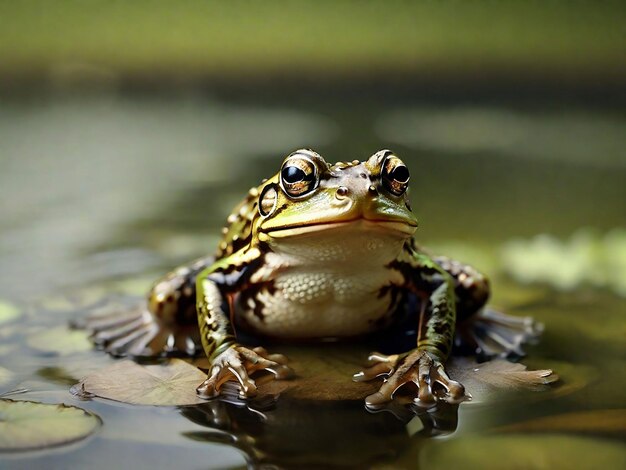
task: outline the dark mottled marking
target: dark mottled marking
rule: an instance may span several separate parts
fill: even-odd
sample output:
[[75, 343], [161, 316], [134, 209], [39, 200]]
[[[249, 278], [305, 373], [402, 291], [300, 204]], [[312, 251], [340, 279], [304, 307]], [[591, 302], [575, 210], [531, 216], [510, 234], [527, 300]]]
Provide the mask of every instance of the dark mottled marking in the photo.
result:
[[433, 325], [433, 329], [436, 333], [441, 334], [445, 334], [447, 329], [447, 327], [444, 323], [438, 322]]
[[[206, 257], [197, 260], [188, 266], [179, 268], [169, 273], [162, 279], [156, 282], [154, 286], [148, 295], [148, 302], [151, 307], [153, 314], [167, 323], [185, 326], [193, 325], [197, 324], [195, 302], [196, 304], [196, 278], [199, 273], [214, 262], [214, 257]], [[173, 318], [163, 318], [167, 311], [168, 316], [173, 315]], [[161, 296], [165, 299], [161, 301], [156, 300], [157, 296]], [[171, 307], [166, 310], [167, 306]]]
[[[455, 282], [455, 290], [457, 313], [457, 317], [459, 321], [469, 318], [479, 311], [488, 301], [490, 294], [490, 287], [488, 278], [471, 266], [442, 256], [432, 257], [434, 261], [451, 275]], [[459, 280], [463, 276], [472, 277], [473, 281], [469, 286]]]
[[265, 306], [259, 299], [260, 293], [267, 293], [270, 295], [274, 295], [276, 291], [274, 281], [268, 281], [250, 286], [241, 293], [238, 302], [242, 309], [246, 311], [250, 311], [250, 309], [248, 301], [252, 298], [254, 305], [252, 312], [259, 320], [264, 321], [264, 315], [263, 310]]
[[418, 295], [428, 299], [425, 310], [421, 313], [418, 331], [418, 349], [425, 350], [437, 355], [440, 360], [446, 360], [452, 345], [456, 322], [456, 302], [453, 281], [446, 272], [426, 255], [412, 250], [411, 246], [407, 242], [403, 258], [392, 261], [387, 267], [400, 272], [405, 280], [404, 287]]

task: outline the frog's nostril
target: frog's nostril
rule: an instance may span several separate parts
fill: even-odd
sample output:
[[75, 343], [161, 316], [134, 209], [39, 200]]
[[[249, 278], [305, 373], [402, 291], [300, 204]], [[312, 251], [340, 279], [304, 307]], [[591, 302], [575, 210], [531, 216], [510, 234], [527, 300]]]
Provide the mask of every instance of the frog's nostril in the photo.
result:
[[348, 196], [349, 191], [347, 187], [341, 186], [336, 190], [336, 197], [339, 199], [346, 198], [344, 197]]

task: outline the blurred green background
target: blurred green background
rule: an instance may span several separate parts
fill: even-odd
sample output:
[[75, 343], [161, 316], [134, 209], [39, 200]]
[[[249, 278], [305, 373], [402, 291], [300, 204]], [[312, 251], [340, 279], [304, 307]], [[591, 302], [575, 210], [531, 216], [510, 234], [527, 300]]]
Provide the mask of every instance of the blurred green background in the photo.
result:
[[[393, 447], [370, 468], [412, 468], [417, 460], [425, 468], [499, 468], [503, 458], [513, 458], [520, 468], [570, 468], [624, 467], [626, 455], [619, 441], [626, 431], [622, 423], [603, 419], [608, 415], [623, 416], [625, 382], [623, 301], [626, 294], [626, 90], [626, 7], [619, 1], [388, 1], [271, 1], [8, 1], [0, 0], [0, 308], [0, 393], [22, 386], [33, 391], [35, 400], [72, 402], [97, 412], [105, 422], [103, 435], [55, 454], [0, 458], [2, 468], [89, 466], [93, 468], [173, 466], [239, 469], [244, 464], [241, 455], [226, 445], [192, 441], [183, 433], [191, 424], [174, 409], [123, 408], [98, 401], [83, 403], [69, 396], [66, 388], [90, 365], [109, 360], [88, 347], [70, 354], [49, 345], [27, 346], [44, 330], [63, 331], [72, 309], [115, 292], [142, 294], [154, 279], [177, 264], [214, 251], [225, 216], [250, 187], [277, 171], [284, 155], [299, 147], [314, 147], [329, 161], [365, 159], [380, 148], [393, 148], [410, 166], [413, 207], [420, 221], [418, 239], [436, 251], [472, 263], [490, 275], [494, 289], [493, 304], [513, 314], [534, 316], [547, 325], [541, 344], [530, 348], [529, 365], [534, 368], [555, 367], [563, 382], [553, 392], [493, 404], [461, 406], [459, 431], [449, 440], [413, 440], [407, 448]], [[365, 448], [379, 436], [366, 426], [337, 423], [337, 443], [348, 433]], [[310, 448], [313, 461], [328, 450]], [[495, 448], [504, 449], [502, 458], [492, 458]], [[493, 433], [512, 428], [494, 442]]]
[[600, 84], [620, 84], [626, 72], [624, 42], [624, 8], [622, 2], [556, 1], [446, 1], [434, 2], [316, 1], [233, 2], [142, 0], [131, 2], [62, 0], [53, 2], [27, 1], [0, 3], [0, 70], [4, 81], [14, 84], [24, 81], [61, 80], [74, 73], [95, 80], [117, 79], [156, 83], [166, 80], [202, 83], [206, 80], [232, 80], [244, 82], [260, 78], [310, 82], [319, 79], [374, 79], [395, 84], [410, 78], [427, 81], [473, 82], [502, 77], [518, 81], [524, 78], [569, 83], [584, 81]]

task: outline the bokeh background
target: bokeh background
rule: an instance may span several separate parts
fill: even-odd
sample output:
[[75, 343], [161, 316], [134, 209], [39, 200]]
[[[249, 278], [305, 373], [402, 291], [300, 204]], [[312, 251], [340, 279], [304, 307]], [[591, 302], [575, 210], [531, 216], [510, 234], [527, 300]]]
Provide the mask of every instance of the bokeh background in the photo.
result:
[[[247, 189], [278, 170], [283, 157], [296, 148], [313, 147], [329, 161], [365, 159], [380, 148], [392, 148], [406, 161], [412, 173], [412, 204], [420, 219], [419, 240], [436, 251], [474, 263], [494, 278], [494, 303], [514, 313], [537, 316], [547, 327], [542, 344], [531, 351], [531, 365], [559, 364], [575, 390], [520, 411], [509, 406], [489, 415], [491, 422], [517, 423], [527, 418], [568, 415], [571, 422], [549, 425], [557, 447], [572, 452], [572, 462], [594, 454], [612, 467], [626, 459], [614, 438], [624, 435], [624, 297], [626, 293], [626, 90], [626, 9], [620, 1], [442, 1], [438, 2], [276, 1], [56, 1], [29, 0], [17, 2], [0, 1], [0, 298], [5, 304], [33, 310], [16, 325], [61, 325], [66, 321], [32, 307], [51, 298], [106, 295], [113, 289], [142, 292], [158, 272], [214, 250], [223, 221]], [[494, 447], [479, 425], [482, 415], [475, 411], [465, 420], [472, 447], [458, 440], [424, 451], [433, 467], [471, 461], [485, 469], [491, 464], [473, 450]], [[2, 359], [10, 386], [35, 379], [39, 366], [58, 366], [63, 360], [38, 356], [16, 337], [14, 321], [2, 340], [16, 344]], [[516, 434], [503, 446], [527, 467], [543, 462], [561, 465], [553, 449], [533, 434]], [[116, 452], [115, 466], [130, 457], [142, 468], [136, 447], [104, 442], [53, 457], [51, 465], [86, 462], [94, 452]], [[184, 451], [204, 455], [204, 448], [172, 447], [147, 442], [148, 450], [172, 461]], [[224, 458], [212, 468], [241, 465], [234, 455], [213, 450]], [[609, 409], [621, 414], [621, 425], [594, 416]], [[39, 383], [39, 390], [65, 390], [57, 378]], [[11, 460], [16, 469], [41, 461]]]

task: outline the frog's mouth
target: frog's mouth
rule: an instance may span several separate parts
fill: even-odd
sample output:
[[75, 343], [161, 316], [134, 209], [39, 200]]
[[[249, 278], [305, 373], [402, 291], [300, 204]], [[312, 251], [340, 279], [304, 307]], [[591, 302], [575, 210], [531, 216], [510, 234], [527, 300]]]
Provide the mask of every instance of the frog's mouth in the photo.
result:
[[364, 232], [384, 232], [402, 238], [407, 238], [413, 235], [417, 226], [404, 221], [389, 219], [368, 219], [361, 217], [337, 222], [318, 222], [301, 225], [288, 226], [273, 228], [265, 233], [273, 238], [283, 238], [313, 234], [330, 231], [334, 232], [344, 230]]

